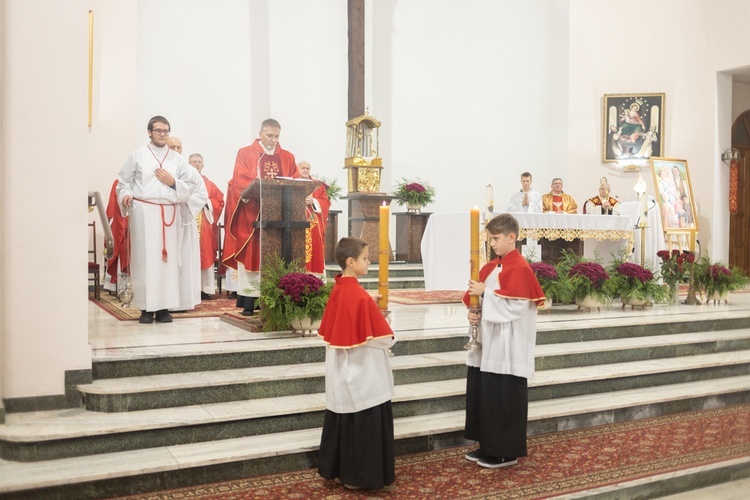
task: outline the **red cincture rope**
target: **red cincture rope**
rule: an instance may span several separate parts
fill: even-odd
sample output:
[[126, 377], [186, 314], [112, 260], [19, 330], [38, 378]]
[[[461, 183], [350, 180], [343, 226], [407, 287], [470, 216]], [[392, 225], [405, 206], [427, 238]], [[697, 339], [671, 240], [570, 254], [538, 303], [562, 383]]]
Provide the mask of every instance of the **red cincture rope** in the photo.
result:
[[[152, 202], [144, 200], [137, 198], [133, 198], [136, 200], [145, 203], [159, 206], [161, 211], [162, 225], [162, 239], [163, 241], [162, 258], [165, 263], [168, 259], [168, 254], [166, 246], [166, 227], [171, 227], [176, 219], [176, 213], [177, 209], [175, 204], [168, 203], [166, 204]], [[173, 206], [173, 215], [172, 220], [168, 223], [166, 222], [164, 208], [166, 206]]]

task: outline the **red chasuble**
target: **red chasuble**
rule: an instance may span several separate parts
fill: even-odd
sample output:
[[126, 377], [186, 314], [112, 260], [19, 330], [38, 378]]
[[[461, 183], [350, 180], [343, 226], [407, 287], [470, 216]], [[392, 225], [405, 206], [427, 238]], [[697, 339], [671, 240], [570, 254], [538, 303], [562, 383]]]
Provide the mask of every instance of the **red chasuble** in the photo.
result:
[[366, 343], [370, 339], [394, 336], [393, 332], [373, 298], [361, 285], [355, 277], [345, 277], [340, 274], [335, 277], [335, 283], [324, 312], [318, 334], [330, 347], [343, 349], [355, 347]]
[[218, 221], [224, 206], [224, 195], [213, 182], [209, 180], [206, 176], [202, 176], [204, 181], [212, 209], [213, 224], [210, 224], [204, 212], [200, 211], [200, 232], [199, 237], [200, 251], [201, 269], [207, 269], [213, 266], [216, 257], [217, 247], [217, 239], [216, 234]]
[[325, 187], [321, 185], [313, 191], [312, 196], [318, 203], [322, 213], [315, 212], [312, 206], [305, 206], [307, 219], [310, 223], [310, 227], [306, 229], [305, 248], [306, 271], [313, 273], [325, 273], [325, 235], [330, 204]]
[[[534, 273], [526, 260], [518, 251], [514, 249], [503, 257], [494, 259], [481, 268], [479, 281], [484, 282], [495, 267], [503, 266], [498, 276], [500, 289], [494, 291], [494, 295], [504, 298], [534, 301], [538, 306], [544, 303], [545, 296]], [[468, 290], [464, 295], [463, 299], [464, 305], [470, 306]]]
[[112, 186], [106, 210], [106, 214], [109, 221], [112, 234], [114, 247], [112, 257], [107, 260], [107, 268], [106, 272], [110, 275], [110, 283], [117, 283], [118, 279], [118, 268], [126, 273], [128, 272], [129, 256], [126, 238], [126, 234], [128, 225], [128, 219], [123, 217], [117, 199], [116, 188], [119, 181], [116, 179]]
[[229, 220], [226, 226], [227, 236], [222, 260], [226, 266], [236, 269], [238, 261], [249, 271], [259, 271], [260, 261], [259, 239], [256, 237], [253, 225], [259, 218], [259, 200], [240, 202], [240, 197], [245, 188], [257, 178], [272, 179], [279, 176], [298, 178], [299, 174], [294, 157], [290, 152], [282, 149], [278, 143], [274, 155], [267, 155], [260, 144], [260, 139], [256, 139], [254, 143], [238, 151], [233, 176], [228, 186], [226, 210]]

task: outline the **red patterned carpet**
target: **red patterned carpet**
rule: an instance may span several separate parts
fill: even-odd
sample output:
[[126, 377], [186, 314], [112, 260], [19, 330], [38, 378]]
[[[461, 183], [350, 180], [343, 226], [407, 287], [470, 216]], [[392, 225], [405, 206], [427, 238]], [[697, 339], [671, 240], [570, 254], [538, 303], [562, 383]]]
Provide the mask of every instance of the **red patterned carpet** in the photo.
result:
[[750, 455], [750, 405], [738, 405], [724, 408], [666, 416], [529, 437], [529, 457], [520, 459], [517, 466], [494, 470], [484, 469], [463, 459], [463, 455], [474, 447], [459, 447], [412, 455], [396, 457], [396, 483], [379, 491], [350, 491], [332, 481], [323, 480], [314, 469], [239, 480], [128, 497], [132, 500], [221, 499], [273, 499], [404, 498], [474, 499], [481, 498], [539, 499], [570, 493]]
[[[217, 317], [223, 314], [236, 314], [240, 318], [242, 317], [237, 314], [239, 310], [236, 306], [236, 300], [226, 298], [226, 294], [222, 294], [221, 297], [214, 300], [204, 301], [197, 305], [195, 309], [181, 313], [173, 313], [173, 319], [207, 317]], [[137, 320], [140, 316], [140, 310], [131, 307], [125, 308], [120, 300], [106, 291], [101, 291], [101, 301], [94, 300], [93, 293], [89, 293], [89, 299], [106, 311], [119, 320]]]
[[454, 303], [461, 302], [464, 292], [459, 290], [414, 291], [389, 290], [389, 301], [400, 304], [412, 305], [427, 304]]

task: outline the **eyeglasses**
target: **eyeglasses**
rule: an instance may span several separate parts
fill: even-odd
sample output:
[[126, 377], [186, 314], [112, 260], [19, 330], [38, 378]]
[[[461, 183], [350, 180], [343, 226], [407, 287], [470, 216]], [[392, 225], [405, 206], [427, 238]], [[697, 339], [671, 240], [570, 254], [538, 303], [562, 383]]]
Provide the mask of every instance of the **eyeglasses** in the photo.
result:
[[153, 129], [152, 132], [157, 134], [160, 135], [169, 135], [170, 131], [166, 129]]

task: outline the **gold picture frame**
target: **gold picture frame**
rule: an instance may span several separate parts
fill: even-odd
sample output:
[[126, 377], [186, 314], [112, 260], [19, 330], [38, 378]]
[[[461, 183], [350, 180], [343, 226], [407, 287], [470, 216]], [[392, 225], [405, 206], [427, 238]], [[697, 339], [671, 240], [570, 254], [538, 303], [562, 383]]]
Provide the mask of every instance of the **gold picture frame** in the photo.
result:
[[664, 123], [665, 93], [639, 93], [637, 94], [604, 94], [603, 111], [602, 157], [602, 162], [630, 162], [642, 160], [648, 160], [651, 156], [660, 157], [664, 151]]
[[686, 160], [661, 157], [651, 157], [650, 161], [652, 169], [656, 194], [656, 200], [660, 210], [664, 231], [667, 232], [671, 229], [691, 229], [698, 230], [698, 220], [692, 185]]

